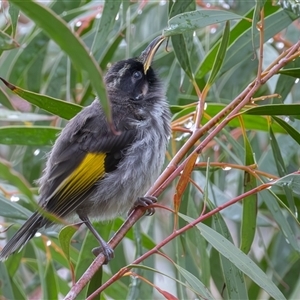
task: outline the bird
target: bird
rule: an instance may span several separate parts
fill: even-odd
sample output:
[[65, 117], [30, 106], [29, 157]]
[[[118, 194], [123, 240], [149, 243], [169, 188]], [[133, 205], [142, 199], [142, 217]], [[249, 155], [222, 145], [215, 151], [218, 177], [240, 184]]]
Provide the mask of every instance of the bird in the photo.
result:
[[[159, 36], [152, 41], [138, 57], [122, 60], [115, 63], [109, 68], [104, 78], [107, 95], [110, 102], [114, 131], [108, 122], [99, 100], [97, 98], [88, 106], [82, 109], [75, 117], [70, 120], [60, 133], [47, 157], [46, 165], [41, 177], [38, 181], [39, 187], [39, 198], [38, 202], [40, 209], [36, 210], [7, 243], [0, 253], [0, 261], [4, 261], [12, 254], [21, 250], [26, 243], [36, 234], [39, 229], [53, 225], [54, 221], [48, 215], [64, 219], [77, 215], [99, 242], [101, 251], [104, 255], [106, 263], [114, 257], [114, 252], [92, 225], [91, 219], [95, 219], [100, 221], [113, 219], [139, 206], [149, 206], [155, 202], [155, 197], [144, 197], [145, 192], [149, 189], [159, 175], [163, 165], [169, 137], [171, 132], [170, 125], [171, 116], [162, 83], [155, 71], [151, 66], [155, 53], [164, 40], [164, 36]], [[147, 213], [152, 214], [154, 210], [149, 208]]]

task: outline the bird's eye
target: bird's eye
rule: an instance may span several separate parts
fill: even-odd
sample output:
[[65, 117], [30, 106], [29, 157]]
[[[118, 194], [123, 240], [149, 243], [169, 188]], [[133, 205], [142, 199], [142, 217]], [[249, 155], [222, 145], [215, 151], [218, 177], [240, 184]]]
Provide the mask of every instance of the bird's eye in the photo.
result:
[[143, 76], [141, 71], [135, 71], [133, 74], [133, 78], [136, 80], [138, 80], [142, 78], [142, 76]]

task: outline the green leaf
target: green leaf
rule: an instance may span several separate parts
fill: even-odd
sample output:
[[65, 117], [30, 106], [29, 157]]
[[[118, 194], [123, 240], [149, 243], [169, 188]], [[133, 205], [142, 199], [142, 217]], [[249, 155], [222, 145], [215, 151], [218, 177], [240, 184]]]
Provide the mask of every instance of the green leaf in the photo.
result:
[[283, 187], [285, 186], [289, 188], [294, 192], [299, 195], [300, 195], [300, 175], [298, 174], [289, 174], [271, 183], [274, 185], [280, 186]]
[[61, 247], [69, 263], [70, 264], [71, 264], [70, 255], [70, 243], [73, 236], [78, 229], [73, 225], [66, 225], [68, 226], [64, 226], [60, 231], [58, 237]]
[[193, 31], [198, 29], [204, 27], [214, 24], [230, 20], [239, 19], [243, 18], [243, 17], [225, 10], [214, 10], [204, 9], [206, 10], [201, 10], [189, 12], [182, 13], [177, 15], [170, 19], [168, 23], [169, 27], [163, 31], [163, 35], [168, 36], [174, 35], [181, 34], [187, 31]]
[[[43, 32], [39, 31], [35, 31], [28, 39], [26, 42], [26, 47], [19, 50], [15, 57], [14, 66], [13, 70], [10, 73], [8, 79], [11, 82], [17, 85], [24, 81], [24, 79], [31, 81], [32, 79], [28, 77], [28, 71], [31, 67], [36, 61], [38, 58], [40, 64], [43, 64], [46, 57], [41, 57], [41, 54], [45, 54], [45, 52], [49, 44], [49, 37]], [[41, 78], [38, 78], [38, 83], [41, 83]], [[41, 73], [37, 76], [41, 77]], [[36, 76], [33, 77], [36, 78]]]
[[172, 42], [174, 49], [175, 54], [178, 61], [181, 67], [186, 73], [190, 79], [193, 79], [193, 73], [192, 71], [189, 56], [190, 58], [189, 52], [187, 47], [187, 43], [183, 34], [180, 35], [172, 36]]
[[39, 3], [29, 0], [25, 2], [21, 2], [18, 0], [10, 0], [16, 5], [30, 18], [52, 38], [71, 59], [75, 65], [86, 71], [89, 78], [94, 88], [98, 95], [104, 111], [107, 117], [110, 118], [110, 106], [107, 97], [103, 79], [102, 72], [94, 58], [90, 54], [88, 50], [81, 40], [72, 32], [64, 20], [59, 17], [48, 8], [39, 4]]
[[285, 121], [277, 117], [273, 116], [272, 117], [276, 122], [278, 124], [286, 131], [300, 146], [300, 133], [291, 126]]
[[[255, 193], [243, 199], [243, 212], [241, 226], [241, 231], [240, 235], [241, 239], [240, 245], [240, 249], [246, 254], [250, 251], [255, 235], [256, 230], [257, 208], [257, 194]], [[246, 133], [244, 133], [245, 159], [245, 164], [246, 166], [255, 164], [254, 153]], [[248, 192], [256, 187], [256, 177], [246, 171], [244, 173], [244, 192]]]
[[[245, 20], [240, 20], [231, 30], [229, 44], [226, 57], [221, 72], [224, 73], [237, 65], [246, 59], [250, 59], [253, 55], [252, 30], [252, 23]], [[264, 41], [266, 41], [285, 28], [295, 20], [288, 14], [274, 6], [272, 8], [269, 2], [268, 7], [265, 7], [265, 16]], [[203, 78], [212, 68], [215, 56], [218, 48], [219, 42], [217, 42], [203, 60], [197, 73], [195, 78]], [[255, 40], [259, 40], [259, 33], [258, 30], [255, 34]], [[251, 18], [253, 12], [251, 11], [245, 16]], [[256, 43], [257, 48], [260, 43]]]
[[[187, 32], [182, 34], [173, 36], [171, 37], [172, 43], [174, 50], [175, 55], [181, 67], [186, 73], [190, 79], [193, 79], [193, 74], [190, 59], [192, 43], [191, 42], [193, 38], [192, 32]], [[171, 8], [170, 12], [169, 17], [173, 17], [176, 14], [183, 13], [186, 11], [190, 11], [195, 9], [194, 1], [189, 0], [187, 1], [178, 1], [174, 2]]]
[[13, 49], [19, 47], [19, 44], [12, 38], [7, 34], [4, 32], [0, 30], [0, 51], [3, 50], [8, 50]]
[[[270, 132], [269, 130], [270, 138], [270, 142], [275, 162], [278, 173], [280, 177], [284, 177], [288, 173], [282, 156], [281, 151], [274, 134], [271, 125], [270, 127]], [[291, 194], [291, 189], [284, 185], [283, 187], [289, 206], [290, 210], [293, 211], [295, 210], [295, 205], [292, 193]]]
[[96, 49], [92, 45], [92, 50], [94, 54], [97, 58], [102, 56], [102, 54], [106, 47], [109, 34], [111, 33], [113, 26], [115, 22], [115, 19], [119, 11], [122, 0], [106, 0], [104, 6], [101, 18], [99, 19], [97, 29], [97, 33], [93, 42], [93, 45], [96, 45]]
[[5, 107], [9, 109], [13, 110], [14, 108], [10, 102], [8, 95], [1, 89], [3, 88], [0, 88], [0, 103]]
[[7, 218], [10, 218], [16, 220], [20, 219], [21, 220], [27, 220], [32, 214], [33, 213], [19, 204], [10, 200], [5, 198], [0, 194], [0, 204], [1, 208], [0, 212], [0, 216]]
[[11, 3], [9, 3], [9, 11], [11, 22], [12, 32], [12, 36], [15, 37], [17, 26], [18, 21], [19, 17], [19, 10], [16, 6]]
[[216, 78], [217, 77], [218, 73], [222, 66], [225, 58], [226, 52], [228, 45], [229, 38], [230, 34], [230, 23], [228, 20], [225, 25], [222, 37], [219, 48], [218, 49], [217, 54], [215, 58], [211, 73], [207, 81], [207, 85], [209, 86], [212, 85]]
[[[245, 279], [243, 273], [229, 260], [224, 256], [219, 254], [222, 270], [223, 280], [226, 286], [227, 298], [224, 299], [248, 299], [248, 296]], [[221, 214], [217, 212], [212, 218], [212, 223], [216, 231], [219, 233], [229, 241], [233, 243], [232, 237], [228, 228]], [[210, 210], [213, 210], [215, 207], [212, 202], [208, 199], [207, 205]]]
[[[264, 201], [268, 208], [272, 216], [279, 226], [280, 229], [283, 234], [286, 238], [286, 239], [293, 248], [299, 253], [300, 253], [300, 247], [297, 238], [294, 233], [289, 223], [288, 222], [283, 210], [281, 208], [279, 204], [279, 200], [273, 192], [269, 190], [267, 191], [265, 190], [260, 192], [259, 197]], [[297, 186], [297, 179], [295, 183], [294, 184], [293, 182], [294, 178], [290, 184], [292, 186]], [[273, 183], [276, 184], [276, 182]]]
[[5, 84], [8, 87], [15, 93], [32, 104], [36, 105], [42, 109], [60, 117], [68, 120], [75, 116], [75, 115], [81, 111], [82, 107], [76, 104], [74, 104], [57, 99], [47, 96], [28, 91], [14, 85], [13, 85], [0, 77], [0, 78]]
[[13, 145], [41, 146], [46, 145], [53, 145], [56, 139], [60, 129], [52, 127], [42, 126], [35, 126], [31, 127], [23, 126], [8, 126], [4, 127], [0, 127], [0, 144]]
[[0, 279], [1, 283], [0, 290], [0, 295], [1, 295], [6, 299], [15, 299], [15, 298], [11, 282], [11, 278], [10, 278], [5, 264], [1, 262], [0, 267]]
[[[171, 18], [179, 14], [183, 13], [187, 11], [195, 10], [194, 3], [194, 1], [192, 0], [185, 0], [181, 1], [169, 2], [169, 18]], [[193, 9], [191, 9], [191, 5], [193, 5]]]
[[208, 289], [204, 285], [200, 280], [187, 270], [181, 267], [177, 264], [174, 264], [176, 268], [185, 279], [188, 284], [193, 288], [193, 290], [197, 291], [197, 294], [200, 295], [206, 299], [214, 299], [214, 298]]
[[[94, 292], [102, 285], [103, 279], [103, 269], [102, 267], [97, 270], [92, 278], [89, 283], [88, 286], [86, 297], [86, 298]], [[94, 297], [92, 298], [94, 299], [102, 299], [101, 296], [101, 294], [98, 295]]]
[[45, 275], [45, 280], [47, 284], [45, 284], [45, 286], [47, 289], [47, 299], [58, 299], [59, 291], [57, 276], [58, 276], [57, 271], [54, 266], [53, 263], [55, 263], [51, 260], [48, 260]]
[[[268, 132], [269, 128], [269, 122], [267, 118], [263, 116], [257, 116], [263, 114], [264, 110], [261, 111], [262, 113], [257, 112], [249, 110], [250, 112], [249, 114], [245, 112], [242, 117], [246, 129], [259, 130]], [[226, 105], [220, 104], [211, 103], [207, 103], [207, 106], [205, 110], [205, 114], [201, 120], [201, 124], [205, 124], [211, 118], [207, 118], [206, 115], [210, 116], [210, 117], [214, 116], [219, 112], [226, 107]], [[173, 114], [172, 121], [174, 121], [179, 118], [195, 111], [195, 107], [186, 107], [188, 108], [177, 106], [171, 106], [171, 110]], [[282, 127], [275, 123], [273, 129], [277, 133], [282, 133], [286, 134], [286, 131]], [[229, 121], [229, 126], [236, 127], [240, 127], [240, 121], [236, 118]], [[294, 110], [294, 114], [299, 112]], [[252, 112], [256, 116], [251, 116]], [[292, 112], [292, 107], [290, 109]]]
[[300, 104], [270, 104], [268, 105], [262, 105], [251, 108], [246, 110], [242, 112], [242, 114], [255, 115], [260, 115], [279, 116], [281, 115], [292, 116], [300, 119]]
[[[242, 251], [236, 247], [224, 237], [215, 231], [204, 224], [199, 222], [196, 226], [206, 240], [218, 251], [229, 260], [243, 272], [258, 285], [263, 289], [271, 296], [276, 299], [285, 299], [284, 295], [281, 292], [277, 287], [265, 273], [246, 255]], [[190, 223], [194, 221], [193, 219], [187, 216], [180, 214], [181, 217]]]
[[252, 26], [251, 31], [252, 29], [252, 35], [253, 51], [255, 48], [255, 33], [258, 29], [257, 30], [257, 25], [260, 19], [260, 13], [263, 8], [265, 4], [266, 0], [256, 0], [255, 3], [254, 11], [253, 13]]
[[300, 68], [293, 68], [289, 69], [283, 69], [278, 71], [278, 73], [290, 76], [297, 78], [300, 78]]
[[0, 158], [0, 177], [6, 180], [16, 187], [20, 192], [27, 196], [29, 200], [34, 201], [33, 198], [33, 194], [29, 187], [29, 185], [21, 174], [15, 171], [10, 164], [10, 163]]

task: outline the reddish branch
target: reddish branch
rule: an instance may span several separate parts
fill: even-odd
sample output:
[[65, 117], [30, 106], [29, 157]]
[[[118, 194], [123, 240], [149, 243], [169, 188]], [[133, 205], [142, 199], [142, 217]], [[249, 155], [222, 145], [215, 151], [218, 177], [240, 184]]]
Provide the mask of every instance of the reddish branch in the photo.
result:
[[[225, 108], [215, 116], [201, 128], [196, 128], [188, 140], [178, 152], [147, 194], [148, 195], [158, 196], [182, 171], [190, 156], [185, 159], [180, 165], [180, 163], [186, 154], [205, 133], [214, 128], [209, 134], [194, 150], [190, 155], [192, 155], [194, 152], [201, 153], [203, 149], [227, 124], [242, 108], [250, 102], [253, 96], [261, 86], [273, 76], [290, 61], [300, 54], [300, 40], [296, 44], [291, 47], [266, 69], [262, 74], [259, 73], [256, 79], [238, 96]], [[173, 233], [155, 247], [137, 259], [132, 263], [138, 264], [151, 255], [156, 253], [162, 247], [176, 237], [194, 226], [205, 219], [248, 196], [258, 192], [271, 186], [271, 182], [259, 186], [233, 199], [196, 219], [191, 223]], [[68, 300], [75, 299], [78, 294], [91, 279], [95, 273], [102, 265], [104, 261], [104, 257], [100, 254], [93, 262], [79, 280], [71, 289], [65, 299]], [[133, 211], [116, 234], [112, 238], [109, 243], [113, 249], [117, 246], [132, 226], [144, 215], [144, 210], [140, 208]], [[129, 267], [124, 267], [119, 272], [114, 275], [93, 294], [87, 299], [93, 299], [93, 297], [105, 289], [122, 276], [131, 268]], [[261, 43], [260, 49], [264, 46]]]

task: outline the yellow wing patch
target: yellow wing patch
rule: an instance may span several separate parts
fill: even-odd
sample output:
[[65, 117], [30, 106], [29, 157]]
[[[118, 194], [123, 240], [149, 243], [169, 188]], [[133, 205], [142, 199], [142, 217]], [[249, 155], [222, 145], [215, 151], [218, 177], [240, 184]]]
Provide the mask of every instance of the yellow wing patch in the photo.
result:
[[83, 160], [67, 179], [65, 179], [59, 187], [58, 190], [59, 198], [62, 199], [66, 197], [73, 197], [85, 192], [91, 188], [96, 182], [104, 176], [105, 172], [105, 161], [106, 153], [88, 153]]

